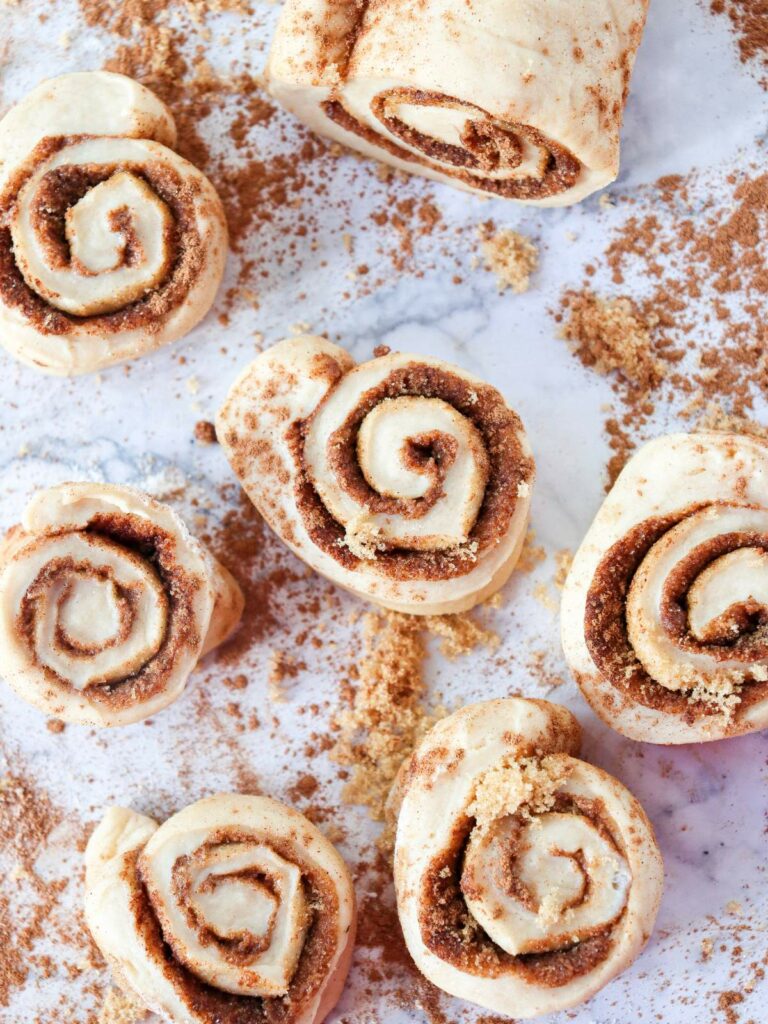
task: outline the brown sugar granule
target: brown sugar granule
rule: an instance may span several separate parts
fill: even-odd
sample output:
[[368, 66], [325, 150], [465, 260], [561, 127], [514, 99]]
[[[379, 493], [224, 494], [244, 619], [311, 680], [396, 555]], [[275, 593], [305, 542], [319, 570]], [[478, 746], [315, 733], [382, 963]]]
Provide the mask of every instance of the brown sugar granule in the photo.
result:
[[59, 719], [51, 718], [46, 721], [46, 727], [51, 733], [60, 734], [64, 732], [66, 725], [63, 721]]
[[204, 445], [211, 445], [217, 443], [217, 438], [215, 426], [211, 421], [201, 420], [195, 424], [194, 435], [197, 442]]
[[352, 674], [357, 680], [350, 707], [337, 716], [334, 723], [339, 735], [330, 753], [333, 760], [352, 769], [352, 776], [343, 793], [346, 802], [367, 806], [373, 819], [383, 820], [388, 795], [399, 768], [421, 738], [442, 714], [442, 709], [427, 710], [423, 665], [427, 652], [425, 640], [428, 633], [440, 639], [442, 652], [452, 659], [483, 645], [493, 648], [499, 643], [496, 634], [465, 614], [421, 617], [392, 612], [370, 613], [362, 618], [363, 655]]
[[485, 268], [496, 275], [499, 293], [509, 289], [518, 294], [528, 291], [531, 276], [538, 266], [538, 249], [530, 239], [511, 229], [496, 229], [492, 222], [488, 222], [479, 228], [482, 255]]
[[768, 439], [768, 428], [751, 418], [726, 412], [718, 402], [710, 402], [706, 406], [700, 418], [696, 421], [695, 429], [699, 431], [706, 431], [711, 430], [745, 434]]
[[533, 571], [538, 564], [545, 560], [546, 554], [545, 548], [535, 543], [536, 535], [533, 529], [529, 528], [526, 534], [520, 556], [516, 568], [518, 570], [525, 573], [529, 573]]
[[297, 660], [294, 656], [279, 650], [275, 650], [270, 653], [267, 682], [268, 686], [268, 695], [270, 700], [280, 702], [285, 700], [283, 686], [286, 680], [294, 678], [306, 667], [304, 662]]
[[475, 618], [465, 613], [422, 617], [421, 621], [428, 632], [441, 640], [440, 647], [441, 653], [451, 660], [468, 653], [482, 646], [492, 649], [498, 647], [500, 640], [496, 633], [480, 624]]
[[382, 820], [389, 791], [401, 764], [435, 719], [424, 708], [426, 689], [422, 668], [426, 652], [422, 628], [417, 617], [392, 612], [380, 613], [369, 612], [362, 618], [364, 653], [358, 667], [359, 680], [351, 708], [340, 713], [336, 723], [340, 734], [331, 752], [332, 760], [352, 769], [352, 776], [343, 793], [346, 802], [367, 806], [373, 819]]
[[555, 587], [559, 590], [563, 590], [569, 572], [573, 561], [574, 555], [572, 551], [568, 549], [563, 549], [555, 552], [555, 572], [554, 581]]
[[665, 373], [662, 363], [654, 356], [651, 333], [657, 322], [651, 317], [644, 319], [631, 299], [625, 296], [608, 299], [601, 298], [588, 289], [567, 294], [563, 304], [566, 317], [561, 334], [584, 365], [602, 374], [618, 373], [630, 384], [645, 392], [653, 390], [661, 383]]
[[138, 1024], [146, 1019], [148, 1015], [148, 1011], [146, 1007], [132, 996], [116, 988], [110, 988], [98, 1013], [97, 1024]]

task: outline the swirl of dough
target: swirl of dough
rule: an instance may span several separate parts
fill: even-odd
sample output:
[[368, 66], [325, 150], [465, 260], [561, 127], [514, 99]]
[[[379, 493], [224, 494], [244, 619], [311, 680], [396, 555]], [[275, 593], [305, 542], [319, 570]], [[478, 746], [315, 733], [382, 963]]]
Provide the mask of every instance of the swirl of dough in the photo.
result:
[[286, 1024], [319, 1024], [339, 999], [349, 967], [355, 928], [355, 899], [350, 875], [338, 852], [304, 816], [267, 797], [217, 795], [190, 805], [159, 826], [153, 820], [123, 808], [111, 808], [93, 834], [86, 850], [86, 919], [94, 939], [114, 969], [117, 981], [147, 1005], [148, 1009], [191, 1024], [278, 1020]]
[[180, 518], [168, 507], [131, 488], [103, 484], [77, 483], [58, 486], [38, 493], [27, 506], [22, 525], [11, 529], [0, 547], [0, 651], [3, 676], [21, 697], [48, 713], [67, 721], [108, 726], [130, 724], [159, 711], [178, 698], [198, 660], [230, 634], [242, 615], [243, 597], [233, 577], [188, 532]]
[[587, 699], [606, 722], [631, 738], [660, 743], [680, 743], [716, 739], [768, 726], [768, 486], [768, 444], [757, 438], [714, 432], [661, 438], [647, 445], [631, 460], [615, 484], [576, 556], [565, 587], [563, 606], [563, 645], [569, 662]]
[[282, 341], [254, 361], [234, 384], [218, 419], [218, 435], [234, 469], [250, 497], [272, 528], [313, 568], [356, 593], [389, 608], [423, 615], [467, 609], [502, 587], [519, 557], [527, 523], [534, 466], [522, 423], [495, 389], [452, 365], [426, 357], [387, 353], [357, 366], [343, 349], [321, 338], [306, 336]]
[[270, 91], [282, 104], [318, 132], [402, 170], [430, 177], [472, 191], [543, 206], [574, 203], [614, 180], [618, 170], [620, 129], [631, 71], [644, 27], [648, 0], [585, 0], [578, 4], [524, 0], [435, 0], [407, 6], [393, 0], [383, 0], [374, 6], [329, 0], [286, 0], [272, 45], [267, 70]]
[[663, 886], [663, 866], [651, 827], [640, 805], [616, 779], [577, 758], [582, 730], [568, 710], [544, 701], [509, 698], [468, 706], [435, 725], [400, 771], [390, 802], [396, 817], [395, 880], [399, 914], [409, 951], [420, 970], [439, 988], [490, 1010], [524, 1019], [565, 1009], [586, 1000], [634, 961], [651, 933]]
[[177, 134], [169, 110], [143, 86], [123, 76], [105, 72], [71, 73], [40, 84], [0, 122], [0, 340], [19, 359], [46, 371], [61, 374], [85, 373], [144, 353], [187, 334], [209, 310], [222, 276], [228, 246], [223, 207], [210, 181], [172, 149]]

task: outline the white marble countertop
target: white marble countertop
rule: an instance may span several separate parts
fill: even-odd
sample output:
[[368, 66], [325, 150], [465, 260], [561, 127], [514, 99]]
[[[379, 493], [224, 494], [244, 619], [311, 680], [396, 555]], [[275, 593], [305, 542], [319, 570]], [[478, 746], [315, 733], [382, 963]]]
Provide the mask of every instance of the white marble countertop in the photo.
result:
[[[212, 418], [236, 372], [256, 353], [259, 331], [270, 344], [302, 321], [344, 343], [356, 357], [367, 358], [376, 343], [456, 361], [502, 389], [525, 420], [539, 465], [532, 526], [548, 557], [529, 574], [515, 573], [501, 609], [483, 614], [502, 639], [500, 652], [479, 651], [449, 664], [435, 652], [428, 664], [431, 693], [454, 705], [511, 692], [546, 695], [531, 657], [541, 651], [548, 671], [568, 677], [559, 652], [554, 553], [576, 548], [601, 500], [608, 449], [601, 429], [610, 383], [582, 368], [559, 339], [551, 311], [565, 288], [580, 285], [584, 265], [626, 215], [626, 204], [603, 205], [594, 197], [575, 209], [543, 212], [475, 199], [440, 186], [410, 181], [403, 193], [433, 200], [456, 233], [417, 239], [411, 272], [393, 273], [387, 250], [398, 245], [392, 228], [352, 233], [354, 255], [341, 242], [345, 218], [336, 205], [299, 193], [317, 220], [313, 250], [292, 255], [280, 220], [255, 227], [248, 246], [284, 256], [267, 287], [258, 289], [258, 308], [236, 303], [226, 327], [212, 314], [188, 339], [133, 364], [71, 381], [40, 376], [0, 351], [0, 527], [14, 524], [34, 488], [67, 479], [91, 478], [136, 484], [171, 498], [187, 514], [203, 515], [214, 529], [226, 509], [218, 488], [234, 478], [218, 446], [202, 447], [192, 439], [195, 421]], [[362, 606], [319, 581], [304, 578], [283, 592], [267, 584], [276, 565], [303, 572], [293, 558], [259, 534], [253, 542], [265, 546], [253, 572], [264, 576], [262, 630], [242, 659], [249, 686], [235, 695], [245, 717], [255, 710], [266, 725], [239, 733], [225, 710], [234, 695], [220, 683], [234, 668], [210, 660], [176, 704], [152, 721], [101, 735], [73, 726], [53, 735], [38, 714], [0, 686], [0, 769], [29, 771], [65, 815], [37, 868], [43, 878], [70, 878], [55, 914], [64, 925], [81, 901], [78, 843], [105, 803], [116, 802], [162, 816], [205, 793], [237, 787], [246, 761], [264, 791], [284, 800], [302, 770], [301, 741], [327, 721], [339, 703], [339, 664], [350, 635], [346, 615]], [[657, 830], [668, 877], [654, 937], [637, 963], [587, 1005], [549, 1021], [601, 1024], [728, 1021], [722, 993], [745, 988], [768, 949], [768, 900], [765, 876], [768, 740], [765, 735], [675, 749], [632, 743], [599, 724], [569, 679], [549, 696], [570, 706], [586, 728], [586, 756], [621, 779], [641, 800]], [[740, 62], [726, 18], [715, 18], [698, 0], [654, 0], [624, 122], [623, 173], [611, 193], [623, 197], [641, 193], [660, 176], [700, 168], [713, 175], [742, 164], [767, 125], [768, 95]], [[76, 0], [20, 0], [17, 6], [0, 6], [0, 103], [4, 108], [49, 74], [102, 66], [117, 40], [83, 24]], [[105, 975], [87, 967], [76, 977], [35, 967], [0, 1015], [10, 1023], [64, 1020], [84, 1024], [96, 1005], [87, 987]], [[541, 265], [526, 295], [498, 294], [493, 276], [474, 265], [474, 226], [490, 218], [533, 236], [541, 250]], [[288, 641], [276, 623], [292, 617], [318, 629], [306, 601], [315, 596], [341, 610], [322, 627], [323, 648], [287, 686], [283, 703], [268, 702], [268, 654]], [[245, 37], [252, 68], [259, 70], [276, 9], [257, 3], [258, 20], [244, 37], [236, 15], [220, 15], [206, 57], [223, 74]], [[346, 156], [327, 164], [328, 194], [350, 196], [349, 207], [363, 225], [388, 194], [371, 167]], [[371, 1001], [359, 963], [331, 1022], [430, 1022], [427, 1011], [399, 1009], [385, 988]], [[353, 863], [378, 831], [360, 807], [340, 806], [346, 837], [340, 848]], [[759, 979], [733, 1011], [743, 1024], [768, 1020], [768, 984]], [[286, 117], [282, 134], [253, 129], [266, 157], [289, 150], [300, 135]], [[311, 762], [327, 805], [339, 797], [337, 770], [322, 753]], [[360, 298], [347, 275], [362, 261], [385, 283]], [[214, 110], [200, 128], [213, 145], [223, 145], [225, 110]], [[445, 999], [445, 1021], [475, 1022], [483, 1012]], [[200, 743], [188, 722], [203, 707], [211, 720]], [[245, 253], [229, 261], [228, 285], [234, 285]], [[657, 428], [675, 426], [674, 416], [661, 409]], [[274, 752], [298, 751], [289, 769]], [[702, 960], [701, 940], [713, 940], [712, 957]], [[300, 711], [314, 702], [321, 706], [316, 719]], [[462, 266], [462, 283], [454, 285], [455, 260]], [[360, 959], [376, 958], [376, 950], [362, 949]], [[544, 584], [553, 601], [539, 600]]]

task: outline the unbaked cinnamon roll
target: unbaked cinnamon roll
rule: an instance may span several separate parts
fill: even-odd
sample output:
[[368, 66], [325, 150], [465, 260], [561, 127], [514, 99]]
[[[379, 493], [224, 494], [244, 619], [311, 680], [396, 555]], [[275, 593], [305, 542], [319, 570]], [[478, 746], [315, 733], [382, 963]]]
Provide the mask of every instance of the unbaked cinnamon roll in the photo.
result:
[[520, 554], [528, 516], [535, 467], [521, 421], [495, 389], [450, 364], [420, 356], [388, 353], [358, 366], [342, 348], [320, 337], [304, 336], [282, 341], [253, 361], [234, 384], [217, 420], [217, 434], [242, 485], [271, 528], [312, 568], [353, 592], [387, 608], [418, 614], [464, 611], [499, 589], [509, 576]]
[[544, 206], [572, 204], [614, 180], [618, 171], [620, 129], [633, 65], [644, 27], [648, 0], [546, 0], [383, 0], [375, 4], [311, 0], [286, 0], [272, 46], [267, 70], [270, 93], [314, 130], [395, 167], [476, 192]]
[[662, 437], [641, 448], [617, 479], [574, 559], [564, 591], [562, 606], [562, 639], [567, 660], [586, 698], [605, 722], [632, 739], [665, 744], [707, 741], [768, 727], [768, 443], [756, 437], [710, 432]]
[[105, 726], [125, 725], [149, 717], [178, 698], [199, 659], [228, 636], [240, 620], [244, 598], [235, 580], [189, 532], [172, 509], [131, 488], [97, 483], [71, 483], [39, 492], [27, 506], [22, 524], [11, 529], [0, 545], [0, 673], [20, 696], [42, 710], [65, 721]]
[[151, 1010], [179, 1024], [320, 1024], [339, 999], [350, 964], [355, 928], [355, 896], [348, 869], [331, 843], [301, 814], [265, 796], [217, 795], [190, 805], [159, 826], [152, 819], [124, 808], [112, 807], [92, 835], [86, 850], [86, 920], [94, 939], [113, 969], [116, 981]]
[[635, 959], [651, 933], [662, 891], [663, 865], [651, 826], [638, 802], [616, 779], [578, 758], [581, 729], [568, 710], [545, 701], [510, 698], [471, 705], [436, 724], [404, 765], [391, 798], [396, 817], [395, 880], [399, 916], [411, 957], [429, 980], [446, 992], [519, 1020], [570, 1008], [592, 996]]
[[147, 89], [125, 76], [104, 72], [71, 73], [42, 83], [0, 121], [0, 342], [19, 359], [48, 373], [78, 375], [138, 356], [185, 335], [204, 317], [212, 304], [223, 273], [227, 246], [227, 231], [222, 204], [207, 177], [173, 151], [177, 132], [169, 109]]

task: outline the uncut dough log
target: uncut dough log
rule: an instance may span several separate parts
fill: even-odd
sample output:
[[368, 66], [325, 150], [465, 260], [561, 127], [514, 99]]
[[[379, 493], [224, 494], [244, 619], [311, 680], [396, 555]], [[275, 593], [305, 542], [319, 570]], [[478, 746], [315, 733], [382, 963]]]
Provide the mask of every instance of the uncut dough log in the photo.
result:
[[494, 195], [542, 206], [573, 204], [616, 179], [619, 163], [619, 136], [632, 68], [645, 24], [647, 0], [400, 0], [361, 3], [328, 0], [286, 0], [268, 62], [269, 87], [274, 97], [314, 130], [395, 167], [487, 195]]

